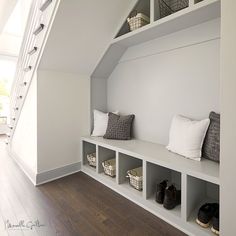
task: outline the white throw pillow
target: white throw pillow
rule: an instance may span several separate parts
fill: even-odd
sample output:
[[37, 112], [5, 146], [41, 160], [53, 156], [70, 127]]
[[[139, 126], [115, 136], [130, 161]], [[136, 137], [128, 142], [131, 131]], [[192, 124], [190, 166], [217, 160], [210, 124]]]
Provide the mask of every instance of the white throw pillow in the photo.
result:
[[[108, 113], [106, 113], [96, 110], [94, 110], [94, 128], [92, 133], [91, 136], [103, 136], [105, 135], [108, 123]], [[115, 114], [118, 114], [117, 110], [116, 112], [112, 112]]]
[[170, 130], [169, 139], [169, 143], [167, 147], [166, 147], [168, 150], [186, 157], [191, 159], [200, 161], [202, 152], [201, 152], [204, 139], [209, 125], [210, 121], [209, 119], [206, 119], [198, 121], [187, 118], [180, 115], [177, 115], [173, 118]]

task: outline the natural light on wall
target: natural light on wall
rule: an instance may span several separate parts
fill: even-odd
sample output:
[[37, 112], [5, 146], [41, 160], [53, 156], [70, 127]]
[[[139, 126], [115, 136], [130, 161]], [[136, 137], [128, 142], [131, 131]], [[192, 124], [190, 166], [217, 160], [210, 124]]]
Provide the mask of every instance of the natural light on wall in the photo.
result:
[[3, 0], [3, 4], [0, 5], [0, 13], [8, 12], [7, 16], [4, 17], [4, 19], [0, 17], [0, 21], [1, 20], [5, 22], [0, 22], [1, 27], [0, 30], [0, 134], [5, 133], [7, 129], [6, 123], [9, 115], [9, 100], [10, 92], [14, 77], [16, 68], [17, 61], [23, 37], [27, 19], [28, 15], [29, 8], [32, 0]]
[[[16, 66], [16, 59], [12, 58], [8, 58], [2, 57], [0, 55], [0, 122], [1, 124], [5, 124], [7, 120], [7, 118], [9, 114], [9, 98], [12, 81], [13, 80]], [[1, 130], [0, 128], [0, 132], [1, 134]]]

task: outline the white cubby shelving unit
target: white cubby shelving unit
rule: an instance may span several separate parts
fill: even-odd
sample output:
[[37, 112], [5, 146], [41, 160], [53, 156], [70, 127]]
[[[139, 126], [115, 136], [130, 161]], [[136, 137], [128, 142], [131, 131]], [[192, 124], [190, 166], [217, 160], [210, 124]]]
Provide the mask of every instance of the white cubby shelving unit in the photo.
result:
[[[200, 162], [187, 159], [176, 154], [168, 152], [163, 145], [137, 140], [124, 141], [108, 140], [102, 138], [89, 136], [82, 138], [83, 160], [82, 167], [82, 171], [159, 217], [185, 232], [189, 235], [205, 236], [213, 234], [208, 227], [207, 229], [201, 227], [195, 222], [199, 208], [203, 204], [209, 202], [219, 202], [219, 191], [220, 187], [219, 174], [219, 164], [209, 160], [204, 159]], [[160, 13], [160, 0], [137, 0], [136, 4], [133, 9], [144, 14], [150, 18], [150, 23], [138, 29], [131, 32], [125, 18], [118, 33], [111, 41], [107, 49], [95, 69], [91, 77], [108, 79], [110, 75], [127, 49], [133, 46], [153, 40], [173, 33], [220, 17], [221, 9], [221, 4], [220, 0], [186, 0], [183, 8], [173, 13], [163, 17]], [[165, 179], [174, 184], [177, 188], [181, 190], [181, 204], [171, 210], [167, 210], [161, 205], [155, 202], [155, 197], [156, 185]], [[127, 170], [142, 166], [143, 174], [143, 191], [138, 191], [131, 187], [126, 176]], [[104, 174], [101, 164], [104, 160], [116, 157], [116, 177], [112, 178]], [[97, 167], [93, 168], [88, 166], [86, 158], [86, 153], [91, 150], [96, 150], [97, 158]], [[168, 0], [171, 5], [175, 0]]]
[[[209, 160], [204, 159], [200, 162], [187, 159], [176, 154], [170, 152], [162, 145], [152, 143], [138, 140], [121, 141], [104, 139], [100, 137], [89, 137], [82, 137], [81, 143], [82, 149], [82, 171], [132, 201], [190, 235], [199, 235], [203, 236], [212, 234], [209, 228], [207, 229], [202, 228], [195, 223], [199, 207], [206, 202], [219, 202], [219, 164]], [[157, 183], [166, 179], [170, 183], [174, 183], [177, 189], [181, 189], [181, 204], [172, 210], [166, 210], [162, 205], [155, 202], [155, 192]], [[139, 191], [131, 187], [126, 177], [127, 170], [141, 166], [143, 169], [143, 190]], [[116, 157], [116, 177], [114, 178], [107, 176], [103, 172], [101, 161]], [[88, 166], [86, 155], [96, 151], [97, 160], [97, 167], [95, 168]]]
[[134, 8], [139, 12], [145, 13], [146, 15], [150, 17], [150, 23], [134, 31], [130, 32], [125, 18], [124, 22], [120, 30], [116, 36], [111, 42], [100, 61], [97, 65], [92, 75], [93, 78], [108, 78], [112, 72], [122, 56], [129, 46], [130, 47], [142, 43], [179, 31], [202, 23], [208, 21], [215, 19], [220, 17], [221, 7], [220, 0], [189, 0], [187, 7], [183, 9], [165, 17], [161, 18], [158, 13], [159, 9], [158, 6], [159, 0], [139, 0]]

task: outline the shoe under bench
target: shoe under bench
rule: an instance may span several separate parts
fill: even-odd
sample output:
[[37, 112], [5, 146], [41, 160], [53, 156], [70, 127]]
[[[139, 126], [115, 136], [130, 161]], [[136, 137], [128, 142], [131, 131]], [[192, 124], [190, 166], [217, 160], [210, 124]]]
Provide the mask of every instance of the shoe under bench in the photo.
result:
[[[203, 236], [212, 235], [210, 228], [202, 228], [195, 222], [199, 207], [206, 202], [219, 202], [219, 164], [215, 162], [205, 159], [198, 161], [191, 160], [170, 152], [162, 145], [133, 139], [128, 141], [110, 140], [99, 137], [82, 137], [81, 141], [82, 171], [135, 203], [189, 235], [199, 235]], [[166, 209], [155, 201], [156, 184], [167, 178], [169, 183], [173, 183], [178, 189], [181, 189], [181, 204], [171, 210]], [[128, 169], [129, 170], [140, 166], [143, 168], [143, 190], [139, 191], [131, 187], [126, 177]], [[105, 175], [103, 171], [102, 162], [112, 158], [116, 158], [116, 178]], [[89, 166], [87, 160], [87, 155], [96, 151], [96, 168]]]

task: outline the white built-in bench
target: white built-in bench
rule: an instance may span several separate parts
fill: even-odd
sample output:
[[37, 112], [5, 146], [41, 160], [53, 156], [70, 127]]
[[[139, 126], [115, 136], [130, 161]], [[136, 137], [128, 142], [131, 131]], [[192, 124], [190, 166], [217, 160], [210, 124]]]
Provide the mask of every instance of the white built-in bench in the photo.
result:
[[[195, 221], [199, 207], [206, 202], [219, 202], [219, 164], [209, 160], [203, 159], [200, 162], [191, 160], [170, 152], [163, 145], [137, 140], [123, 141], [113, 140], [109, 140], [98, 137], [89, 137], [82, 137], [82, 171], [134, 202], [161, 218], [190, 235], [212, 235], [210, 229], [204, 229], [197, 225]], [[166, 178], [170, 182], [175, 184], [177, 188], [181, 189], [182, 198], [181, 204], [172, 210], [167, 210], [161, 205], [155, 202], [155, 194], [156, 184]], [[138, 167], [143, 166], [143, 191], [137, 191], [130, 186], [126, 177], [127, 170]], [[102, 162], [111, 158], [116, 157], [116, 178], [111, 178], [103, 173]], [[96, 152], [97, 158], [97, 167], [95, 168], [89, 166], [86, 158], [87, 154], [92, 152]]]

